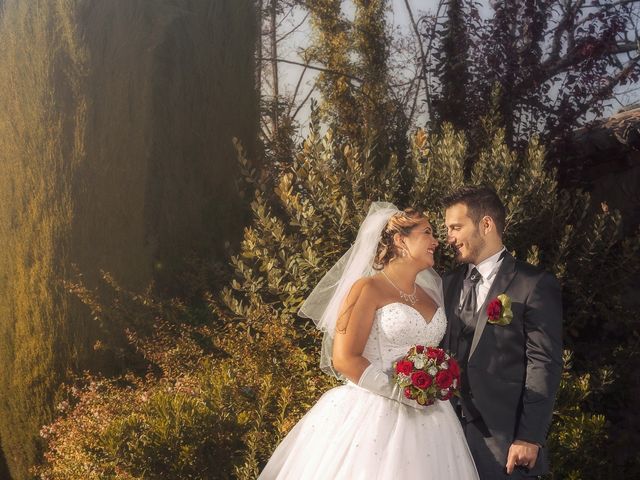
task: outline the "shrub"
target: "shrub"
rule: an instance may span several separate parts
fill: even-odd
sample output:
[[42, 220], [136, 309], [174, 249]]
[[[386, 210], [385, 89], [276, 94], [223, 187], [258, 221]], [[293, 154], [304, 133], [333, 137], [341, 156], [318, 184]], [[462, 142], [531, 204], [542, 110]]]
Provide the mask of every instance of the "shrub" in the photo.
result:
[[[386, 159], [386, 169], [373, 169], [366, 149], [337, 143], [331, 131], [322, 137], [313, 123], [309, 137], [299, 149], [290, 169], [278, 177], [274, 190], [256, 176], [241, 153], [240, 163], [256, 193], [252, 208], [254, 220], [246, 229], [239, 253], [231, 258], [235, 276], [219, 296], [211, 295], [209, 326], [197, 334], [205, 349], [171, 367], [147, 354], [161, 369], [143, 386], [116, 387], [118, 403], [133, 403], [141, 391], [164, 392], [139, 407], [131, 423], [129, 413], [116, 412], [102, 423], [114, 445], [126, 445], [126, 453], [111, 451], [106, 457], [94, 458], [91, 465], [118, 465], [120, 478], [159, 471], [156, 463], [161, 458], [169, 465], [182, 465], [179, 450], [168, 448], [189, 437], [188, 457], [205, 473], [210, 460], [200, 448], [217, 435], [218, 452], [234, 451], [218, 467], [219, 478], [254, 479], [279, 441], [333, 381], [319, 372], [317, 362], [320, 339], [312, 324], [296, 316], [300, 304], [320, 278], [351, 244], [371, 200], [395, 200], [399, 194], [393, 155]], [[496, 131], [472, 172], [473, 180], [492, 183], [508, 205], [506, 244], [516, 255], [556, 273], [564, 288], [566, 346], [572, 359], [565, 368], [550, 439], [554, 478], [605, 478], [611, 468], [607, 460], [619, 444], [611, 434], [609, 400], [626, 388], [629, 380], [623, 373], [637, 367], [637, 359], [618, 353], [632, 347], [632, 317], [622, 306], [623, 290], [612, 290], [609, 285], [622, 285], [638, 268], [639, 237], [622, 238], [619, 214], [591, 208], [586, 193], [559, 191], [553, 171], [544, 170], [544, 149], [533, 139], [525, 156], [518, 155], [505, 148], [501, 131]], [[465, 137], [447, 127], [437, 135], [418, 130], [412, 138], [412, 175], [411, 204], [430, 207], [434, 225], [443, 223], [437, 200], [446, 192], [464, 181]], [[58, 421], [79, 432], [92, 415], [82, 411], [82, 401]], [[84, 445], [63, 432], [50, 438], [49, 453], [61, 442], [70, 442], [74, 451], [108, 451], [102, 446]], [[159, 358], [170, 358], [185, 339], [179, 327], [174, 334], [176, 341], [161, 342]], [[170, 414], [175, 436], [160, 435], [158, 425]], [[50, 464], [42, 472], [53, 471], [74, 460], [48, 456]], [[195, 396], [189, 403], [174, 385], [187, 381]], [[452, 265], [451, 252], [441, 248], [439, 266], [444, 269]], [[628, 475], [639, 470], [631, 456], [623, 467]], [[600, 453], [585, 463], [584, 452]], [[626, 335], [627, 339], [618, 350], [612, 346]], [[206, 423], [206, 428], [191, 429], [198, 422]], [[226, 412], [227, 417], [216, 416], [212, 410]], [[148, 451], [166, 453], [149, 457]], [[152, 443], [143, 446], [141, 437]]]

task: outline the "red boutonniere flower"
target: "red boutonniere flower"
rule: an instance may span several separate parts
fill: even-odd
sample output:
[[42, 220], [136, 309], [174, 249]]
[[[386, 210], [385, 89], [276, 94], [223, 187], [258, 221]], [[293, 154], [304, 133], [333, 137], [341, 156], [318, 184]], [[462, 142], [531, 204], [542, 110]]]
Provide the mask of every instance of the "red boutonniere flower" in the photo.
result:
[[488, 322], [492, 324], [503, 326], [510, 324], [513, 318], [513, 314], [511, 308], [511, 299], [505, 294], [501, 294], [489, 302], [487, 309]]

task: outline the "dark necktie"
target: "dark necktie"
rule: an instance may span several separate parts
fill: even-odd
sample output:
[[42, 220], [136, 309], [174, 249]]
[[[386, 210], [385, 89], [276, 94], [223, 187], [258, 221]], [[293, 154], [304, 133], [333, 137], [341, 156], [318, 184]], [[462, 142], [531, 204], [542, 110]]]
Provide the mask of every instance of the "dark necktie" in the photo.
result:
[[476, 286], [482, 277], [476, 268], [473, 269], [469, 277], [470, 283], [469, 289], [463, 301], [463, 303], [460, 309], [459, 318], [463, 321], [466, 326], [474, 326], [477, 307], [477, 299]]

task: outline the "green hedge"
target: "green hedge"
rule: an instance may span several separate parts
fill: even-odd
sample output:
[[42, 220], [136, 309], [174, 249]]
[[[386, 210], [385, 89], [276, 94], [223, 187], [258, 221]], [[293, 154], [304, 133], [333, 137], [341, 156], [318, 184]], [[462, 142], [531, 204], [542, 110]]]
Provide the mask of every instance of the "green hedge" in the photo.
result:
[[[0, 183], [0, 358], [0, 433], [3, 451], [14, 479], [30, 478], [29, 469], [40, 457], [42, 445], [37, 436], [42, 425], [52, 419], [56, 391], [69, 372], [89, 369], [110, 374], [120, 372], [127, 362], [122, 353], [128, 349], [124, 331], [130, 319], [103, 322], [74, 296], [64, 283], [80, 273], [89, 289], [101, 288], [101, 270], [110, 272], [122, 286], [143, 290], [151, 281], [167, 291], [185, 292], [197, 257], [214, 264], [224, 259], [225, 241], [240, 237], [246, 213], [234, 184], [238, 171], [232, 137], [240, 137], [251, 150], [257, 134], [257, 98], [254, 82], [254, 4], [249, 0], [112, 0], [5, 0], [0, 21], [0, 110], [0, 160], [4, 168]], [[93, 349], [98, 339], [102, 348]]]

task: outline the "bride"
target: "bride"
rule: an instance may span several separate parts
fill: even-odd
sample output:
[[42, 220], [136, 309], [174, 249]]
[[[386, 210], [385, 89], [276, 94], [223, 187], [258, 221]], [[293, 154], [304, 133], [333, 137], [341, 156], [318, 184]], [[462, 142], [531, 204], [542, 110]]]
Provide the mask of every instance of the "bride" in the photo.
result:
[[312, 319], [324, 334], [321, 362], [323, 370], [345, 380], [347, 384], [328, 390], [294, 427], [279, 445], [258, 478], [264, 480], [343, 480], [402, 479], [473, 480], [478, 476], [459, 422], [449, 402], [443, 401], [424, 407], [405, 397], [390, 377], [393, 362], [404, 356], [412, 345], [438, 346], [445, 332], [446, 322], [440, 278], [433, 270], [434, 252], [438, 245], [431, 226], [424, 215], [412, 209], [401, 211], [391, 204], [379, 202], [373, 204], [358, 233], [355, 243], [324, 277], [302, 306], [300, 314]]

